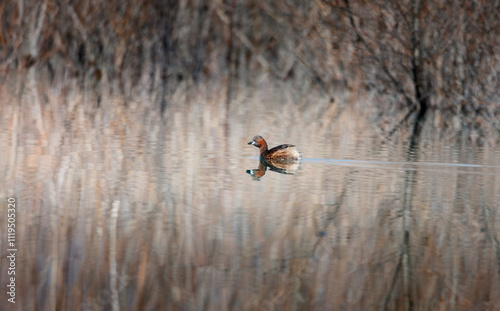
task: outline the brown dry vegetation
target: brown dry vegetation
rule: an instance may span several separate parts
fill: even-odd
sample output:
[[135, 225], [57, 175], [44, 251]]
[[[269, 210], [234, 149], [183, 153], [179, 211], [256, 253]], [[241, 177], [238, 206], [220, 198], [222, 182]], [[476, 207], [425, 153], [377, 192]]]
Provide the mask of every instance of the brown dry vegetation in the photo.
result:
[[[270, 75], [272, 81], [287, 81], [285, 92], [293, 93], [298, 102], [312, 90], [320, 89], [326, 102], [344, 93], [353, 93], [367, 99], [377, 110], [373, 118], [383, 129], [392, 133], [402, 124], [418, 124], [432, 112], [432, 126], [457, 131], [477, 132], [481, 136], [498, 136], [500, 127], [499, 68], [500, 10], [498, 1], [475, 0], [463, 1], [318, 1], [257, 1], [253, 0], [201, 1], [9, 1], [0, 4], [0, 66], [5, 80], [11, 71], [22, 71], [33, 66], [44, 72], [43, 77], [55, 84], [64, 83], [69, 78], [78, 77], [81, 87], [97, 91], [107, 88], [129, 95], [134, 92], [155, 92], [156, 108], [164, 112], [180, 83], [191, 85], [213, 81], [226, 81], [227, 105], [244, 88], [255, 86], [260, 77]], [[94, 104], [99, 106], [101, 102], [98, 96]]]
[[[495, 149], [499, 126], [499, 4], [492, 1], [223, 1], [8, 1], [0, 3], [0, 144], [7, 152], [0, 152], [0, 202], [12, 195], [18, 201], [19, 295], [17, 310], [334, 310], [494, 310], [500, 303], [500, 233], [498, 153]], [[275, 142], [307, 146], [305, 157], [323, 153], [332, 158], [384, 159], [392, 165], [305, 165], [297, 176], [282, 176], [270, 171], [260, 182], [252, 182], [243, 170], [256, 168], [255, 148], [244, 149], [247, 141], [264, 128]], [[483, 163], [486, 167], [426, 166], [420, 162], [437, 162], [449, 163]], [[0, 245], [5, 242], [6, 214], [0, 212]], [[6, 283], [6, 270], [0, 270], [0, 282]], [[469, 144], [478, 136], [484, 144]]]

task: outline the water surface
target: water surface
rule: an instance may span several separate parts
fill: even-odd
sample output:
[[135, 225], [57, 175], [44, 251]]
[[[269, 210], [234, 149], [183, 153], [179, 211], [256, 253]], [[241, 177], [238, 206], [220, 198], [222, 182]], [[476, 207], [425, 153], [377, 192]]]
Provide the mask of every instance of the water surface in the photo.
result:
[[[164, 120], [144, 100], [126, 107], [119, 101], [104, 101], [104, 108], [92, 111], [73, 101], [61, 106], [52, 98], [42, 109], [40, 123], [33, 122], [29, 96], [18, 105], [4, 105], [1, 128], [0, 195], [5, 203], [8, 197], [16, 197], [19, 254], [17, 310], [119, 310], [405, 310], [494, 310], [500, 303], [500, 250], [499, 245], [500, 153], [492, 147], [475, 145], [468, 142], [424, 135], [414, 150], [403, 136], [386, 137], [347, 111], [334, 121], [312, 111], [305, 114], [292, 106], [258, 101], [231, 111], [226, 122], [223, 102], [209, 103], [200, 99], [170, 107]], [[286, 174], [268, 170], [261, 178], [253, 178], [246, 171], [259, 168], [258, 149], [246, 144], [254, 135], [263, 135], [271, 146], [286, 143], [295, 144], [305, 157], [298, 169]], [[5, 242], [6, 214], [1, 213], [1, 238]], [[6, 270], [2, 269], [2, 284], [7, 282]]]

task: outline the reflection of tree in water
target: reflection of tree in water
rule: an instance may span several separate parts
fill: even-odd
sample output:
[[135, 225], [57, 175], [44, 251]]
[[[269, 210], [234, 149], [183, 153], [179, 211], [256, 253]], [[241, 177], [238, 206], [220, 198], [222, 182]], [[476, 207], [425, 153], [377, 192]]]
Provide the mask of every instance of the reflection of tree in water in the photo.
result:
[[[326, 214], [322, 215], [321, 219], [313, 218], [317, 238], [311, 250], [310, 256], [290, 258], [283, 264], [282, 269], [286, 269], [287, 273], [284, 278], [284, 282], [280, 284], [270, 292], [266, 300], [262, 300], [259, 304], [261, 308], [268, 308], [272, 309], [276, 306], [284, 303], [288, 299], [292, 300], [297, 297], [302, 297], [300, 289], [303, 282], [307, 284], [306, 280], [317, 272], [320, 260], [325, 256], [331, 256], [334, 252], [334, 246], [329, 243], [327, 233], [329, 227], [333, 225], [341, 206], [343, 205], [345, 196], [351, 183], [354, 170], [350, 170], [345, 176], [343, 184], [342, 191], [338, 196], [335, 203], [323, 205], [327, 208]], [[246, 172], [250, 174], [255, 171], [258, 173], [262, 165], [265, 173], [265, 163], [259, 166], [259, 169]], [[284, 174], [294, 174], [285, 172], [279, 171]], [[278, 271], [271, 271], [270, 272], [275, 273]], [[303, 297], [298, 300], [304, 300]]]

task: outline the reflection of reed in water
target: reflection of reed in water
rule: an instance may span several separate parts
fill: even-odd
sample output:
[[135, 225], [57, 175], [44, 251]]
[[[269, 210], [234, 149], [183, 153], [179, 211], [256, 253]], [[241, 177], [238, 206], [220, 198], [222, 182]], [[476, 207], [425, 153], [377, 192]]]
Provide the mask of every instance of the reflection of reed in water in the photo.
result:
[[273, 171], [283, 174], [295, 174], [298, 170], [300, 168], [301, 162], [300, 160], [285, 160], [281, 159], [279, 160], [265, 159], [261, 158], [259, 164], [259, 168], [251, 170], [247, 170], [246, 173], [250, 174], [254, 180], [258, 180], [265, 175], [267, 168]]
[[[437, 172], [424, 163], [453, 162], [499, 165], [493, 148], [476, 153], [465, 139], [452, 148], [443, 138], [422, 141], [419, 162], [409, 164], [404, 140], [399, 138], [382, 145], [380, 138], [365, 135], [371, 128], [363, 123], [366, 118], [350, 109], [317, 117], [318, 107], [297, 106], [267, 93], [258, 93], [231, 108], [230, 135], [221, 142], [213, 137], [224, 137], [224, 101], [201, 92], [188, 102], [179, 91], [169, 102], [179, 103], [167, 107], [164, 123], [154, 106], [155, 99], [130, 100], [127, 107], [103, 86], [101, 108], [89, 105], [94, 95], [83, 95], [77, 90], [64, 91], [63, 86], [44, 87], [40, 78], [37, 92], [32, 91], [29, 79], [24, 90], [7, 90], [7, 84], [0, 84], [0, 145], [9, 151], [0, 153], [0, 197], [6, 198], [11, 188], [20, 203], [19, 232], [24, 238], [22, 269], [32, 272], [20, 274], [17, 289], [23, 304], [39, 310], [107, 310], [124, 308], [168, 310], [271, 309], [380, 309], [397, 310], [406, 306], [406, 297], [412, 298], [413, 309], [484, 309], [499, 304], [498, 242], [499, 214], [497, 209], [499, 193], [498, 168], [443, 166]], [[237, 167], [238, 160], [257, 152], [253, 147], [243, 148], [235, 142], [247, 143], [247, 132], [267, 125], [269, 133], [289, 129], [287, 133], [311, 157], [296, 177], [259, 185], [224, 167]], [[280, 173], [293, 174], [298, 163], [271, 163], [267, 162], [254, 171], [262, 177], [269, 168]], [[34, 96], [40, 96], [41, 113], [31, 113]], [[266, 113], [273, 102], [285, 104], [276, 105], [271, 115]], [[0, 240], [6, 240], [6, 230], [1, 229]], [[4, 213], [0, 213], [0, 223], [6, 223]], [[5, 273], [0, 278], [0, 283], [6, 283]], [[258, 111], [250, 118], [246, 111]], [[410, 176], [405, 172], [409, 169], [416, 171]], [[350, 163], [348, 167], [331, 163]]]

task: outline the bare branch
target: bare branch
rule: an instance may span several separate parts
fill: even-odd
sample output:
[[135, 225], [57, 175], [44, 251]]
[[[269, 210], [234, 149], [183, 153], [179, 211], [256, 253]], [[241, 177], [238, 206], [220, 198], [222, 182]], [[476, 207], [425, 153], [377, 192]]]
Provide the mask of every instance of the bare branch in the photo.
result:
[[44, 23], [45, 16], [45, 12], [47, 7], [47, 5], [46, 1], [43, 1], [40, 10], [37, 22], [35, 28], [35, 24], [33, 24], [33, 28], [32, 35], [30, 39], [30, 53], [35, 59], [38, 55], [39, 50], [38, 49], [38, 45]]
[[346, 9], [351, 26], [356, 35], [358, 40], [363, 44], [370, 54], [375, 60], [385, 74], [396, 88], [401, 95], [404, 96], [408, 106], [412, 107], [416, 104], [414, 100], [409, 97], [402, 84], [392, 75], [382, 59], [367, 42], [366, 40], [359, 30], [355, 23], [351, 6], [350, 5], [349, 0], [344, 0], [345, 6], [346, 4]]

